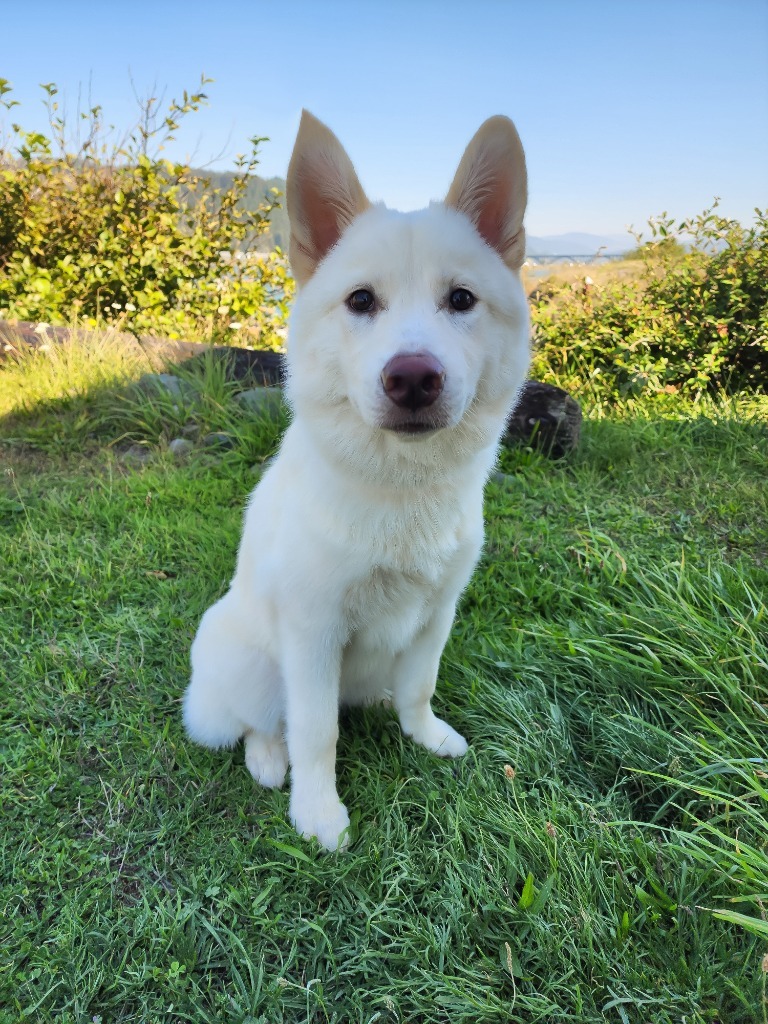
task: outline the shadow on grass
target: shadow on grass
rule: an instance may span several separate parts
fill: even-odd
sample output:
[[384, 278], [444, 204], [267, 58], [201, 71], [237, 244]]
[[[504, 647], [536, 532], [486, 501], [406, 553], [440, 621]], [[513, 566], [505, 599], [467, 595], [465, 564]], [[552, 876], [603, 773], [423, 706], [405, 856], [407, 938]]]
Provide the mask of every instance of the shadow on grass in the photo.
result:
[[100, 366], [89, 352], [85, 360], [63, 346], [49, 353], [32, 351], [16, 364], [7, 359], [0, 367], [0, 399], [9, 410], [0, 416], [0, 450], [4, 449], [9, 460], [25, 461], [92, 454], [107, 447], [122, 455], [129, 451], [141, 462], [141, 451], [165, 450], [173, 439], [182, 438], [190, 450], [202, 448], [208, 435], [208, 450], [233, 451], [252, 459], [273, 454], [289, 419], [285, 407], [270, 416], [243, 410], [235, 401], [237, 394], [255, 387], [273, 386], [280, 376], [282, 359], [277, 354], [198, 347], [180, 363], [162, 361], [133, 352], [116, 366]]

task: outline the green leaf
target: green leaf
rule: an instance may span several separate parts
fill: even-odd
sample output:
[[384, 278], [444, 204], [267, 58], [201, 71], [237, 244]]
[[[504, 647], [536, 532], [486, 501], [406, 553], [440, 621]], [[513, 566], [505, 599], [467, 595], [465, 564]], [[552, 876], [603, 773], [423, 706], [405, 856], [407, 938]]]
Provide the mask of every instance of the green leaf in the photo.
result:
[[553, 872], [545, 881], [536, 895], [530, 907], [531, 913], [536, 914], [540, 913], [547, 901], [553, 889], [556, 880], [556, 876]]
[[726, 910], [712, 910], [711, 912], [715, 918], [732, 923], [737, 924], [749, 932], [762, 938], [768, 940], [768, 921], [742, 914], [737, 912]]
[[533, 904], [536, 894], [533, 874], [529, 872], [526, 878], [521, 895], [518, 902], [518, 908], [525, 910], [529, 909]]
[[291, 845], [282, 843], [276, 840], [268, 839], [268, 844], [278, 850], [302, 862], [309, 864], [313, 863], [312, 859], [301, 850]]

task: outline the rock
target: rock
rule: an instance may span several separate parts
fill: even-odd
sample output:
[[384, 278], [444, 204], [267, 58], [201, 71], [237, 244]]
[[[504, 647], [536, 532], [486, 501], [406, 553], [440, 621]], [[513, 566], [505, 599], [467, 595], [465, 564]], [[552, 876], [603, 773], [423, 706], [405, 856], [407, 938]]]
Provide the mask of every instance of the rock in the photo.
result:
[[152, 450], [148, 446], [136, 443], [130, 446], [127, 450], [122, 453], [121, 457], [124, 462], [132, 463], [142, 465], [149, 461], [153, 455]]
[[224, 361], [227, 379], [231, 381], [251, 381], [256, 385], [267, 387], [276, 387], [282, 385], [284, 373], [284, 355], [272, 351], [235, 348], [215, 348], [213, 354], [215, 359]]
[[275, 460], [277, 456], [270, 456], [252, 465], [249, 471], [252, 475], [260, 477], [269, 467]]
[[228, 434], [224, 432], [212, 432], [203, 437], [201, 442], [204, 447], [211, 449], [230, 450], [235, 447], [235, 440]]
[[582, 415], [579, 403], [563, 390], [555, 386], [535, 381], [526, 381], [517, 404], [510, 415], [502, 441], [508, 445], [526, 444], [535, 447], [556, 458], [562, 457], [577, 446], [579, 441]]
[[274, 387], [256, 387], [239, 393], [234, 396], [234, 401], [244, 410], [257, 415], [263, 415], [273, 419], [277, 418], [283, 406], [282, 390]]
[[175, 458], [179, 459], [188, 455], [194, 448], [193, 442], [186, 438], [181, 437], [173, 439], [168, 446], [169, 451]]
[[165, 391], [174, 399], [189, 402], [195, 397], [196, 391], [193, 385], [189, 382], [169, 373], [161, 373], [155, 374], [149, 373], [144, 375], [137, 381], [135, 388], [146, 394], [151, 394]]

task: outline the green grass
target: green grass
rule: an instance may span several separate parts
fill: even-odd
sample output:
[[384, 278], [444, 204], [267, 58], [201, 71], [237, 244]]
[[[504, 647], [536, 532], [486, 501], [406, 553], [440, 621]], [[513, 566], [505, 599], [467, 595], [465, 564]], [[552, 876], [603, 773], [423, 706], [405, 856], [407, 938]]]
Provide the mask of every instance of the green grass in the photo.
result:
[[[258, 790], [242, 765], [242, 750], [209, 753], [186, 740], [179, 721], [190, 643], [200, 614], [229, 582], [254, 463], [274, 451], [280, 427], [241, 416], [221, 372], [208, 364], [184, 407], [126, 391], [126, 380], [145, 369], [116, 360], [94, 378], [74, 353], [63, 375], [60, 354], [0, 368], [0, 712], [1, 816], [0, 1021], [115, 1022], [413, 1022], [419, 1024], [570, 1022], [636, 1024], [748, 1024], [766, 1020], [768, 928], [768, 404], [764, 398], [592, 409], [578, 453], [558, 463], [523, 449], [502, 454], [506, 481], [488, 486], [486, 554], [465, 596], [444, 661], [437, 704], [472, 744], [466, 759], [448, 764], [403, 740], [392, 715], [376, 709], [344, 716], [339, 750], [339, 792], [355, 813], [350, 853], [330, 856], [298, 838], [287, 823], [287, 794]], [[235, 448], [217, 456], [201, 449], [179, 464], [166, 445], [188, 421], [232, 435]], [[142, 466], [125, 461], [124, 447], [137, 442], [150, 446], [152, 457]]]

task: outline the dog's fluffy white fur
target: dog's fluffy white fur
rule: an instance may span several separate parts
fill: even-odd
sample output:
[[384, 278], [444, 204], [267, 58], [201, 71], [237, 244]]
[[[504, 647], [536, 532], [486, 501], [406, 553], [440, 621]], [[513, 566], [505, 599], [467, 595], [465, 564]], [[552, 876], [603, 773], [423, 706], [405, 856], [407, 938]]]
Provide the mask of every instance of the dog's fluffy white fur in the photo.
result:
[[[394, 705], [404, 733], [440, 756], [456, 757], [467, 751], [467, 741], [431, 710], [441, 654], [450, 631], [456, 604], [480, 555], [483, 533], [482, 496], [508, 414], [525, 377], [529, 360], [527, 305], [518, 274], [524, 252], [525, 162], [517, 131], [508, 119], [496, 116], [483, 124], [467, 148], [445, 202], [407, 215], [368, 202], [345, 151], [327, 127], [305, 112], [288, 172], [288, 205], [292, 234], [289, 255], [300, 290], [291, 317], [286, 391], [294, 415], [278, 455], [250, 497], [234, 579], [227, 594], [205, 613], [192, 648], [192, 678], [183, 703], [188, 735], [209, 747], [231, 746], [244, 736], [246, 764], [254, 778], [265, 787], [280, 787], [291, 767], [290, 816], [298, 832], [331, 849], [346, 846], [349, 816], [337, 793], [335, 773], [339, 705], [386, 701]], [[403, 355], [442, 369], [437, 397], [424, 406], [397, 405], [385, 386], [385, 367]]]

